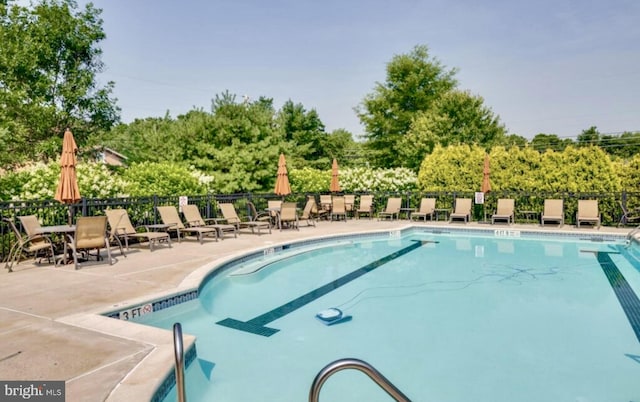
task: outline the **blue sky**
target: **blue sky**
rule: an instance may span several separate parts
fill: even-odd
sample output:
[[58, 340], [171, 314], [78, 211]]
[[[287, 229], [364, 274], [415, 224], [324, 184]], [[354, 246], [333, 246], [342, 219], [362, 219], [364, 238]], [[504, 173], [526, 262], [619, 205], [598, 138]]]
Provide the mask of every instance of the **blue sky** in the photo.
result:
[[130, 0], [95, 0], [94, 5], [102, 10], [107, 39], [100, 44], [106, 69], [99, 77], [100, 81], [116, 81], [115, 93], [125, 123], [137, 118], [162, 116], [168, 111], [173, 118], [196, 107], [209, 110], [212, 98], [225, 91], [255, 99], [262, 95], [273, 99], [277, 109], [288, 99], [317, 111], [328, 132], [343, 127], [357, 136], [364, 131], [353, 109], [385, 78], [385, 67], [394, 55], [408, 53], [416, 44], [428, 45], [431, 54], [449, 68], [458, 68], [459, 88], [480, 96], [511, 132], [530, 138], [541, 132], [575, 138], [582, 130], [596, 125], [602, 134], [640, 130], [640, 2], [636, 0], [585, 1], [512, 1], [329, 0], [213, 0], [208, 1]]

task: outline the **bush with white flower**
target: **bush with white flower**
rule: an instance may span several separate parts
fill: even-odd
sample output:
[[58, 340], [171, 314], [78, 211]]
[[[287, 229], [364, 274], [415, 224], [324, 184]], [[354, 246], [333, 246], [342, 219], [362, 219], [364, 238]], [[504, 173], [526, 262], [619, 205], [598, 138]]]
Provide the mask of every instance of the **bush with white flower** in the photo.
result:
[[[341, 190], [345, 192], [397, 192], [412, 191], [416, 189], [417, 183], [417, 175], [409, 169], [405, 168], [383, 169], [357, 168], [344, 168], [339, 171], [339, 179]], [[326, 171], [308, 168], [292, 170], [289, 174], [292, 190], [294, 192], [309, 192], [313, 193], [324, 192], [328, 192], [332, 173], [330, 169]]]
[[[38, 163], [25, 166], [15, 171], [5, 173], [0, 178], [0, 200], [40, 200], [53, 199], [58, 183], [61, 169], [59, 163], [55, 162], [46, 163]], [[124, 191], [125, 183], [119, 176], [115, 174], [105, 165], [101, 163], [79, 163], [76, 169], [79, 189], [82, 197], [91, 198], [105, 198], [118, 197], [127, 195]]]

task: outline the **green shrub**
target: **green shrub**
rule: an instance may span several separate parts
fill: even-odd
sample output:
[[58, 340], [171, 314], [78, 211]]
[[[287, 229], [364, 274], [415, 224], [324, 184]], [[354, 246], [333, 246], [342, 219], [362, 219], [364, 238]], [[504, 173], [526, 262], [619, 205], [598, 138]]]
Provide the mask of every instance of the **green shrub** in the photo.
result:
[[125, 190], [130, 196], [175, 195], [199, 195], [208, 193], [210, 189], [212, 178], [193, 168], [171, 162], [142, 162], [133, 164], [124, 171], [123, 179], [126, 183]]

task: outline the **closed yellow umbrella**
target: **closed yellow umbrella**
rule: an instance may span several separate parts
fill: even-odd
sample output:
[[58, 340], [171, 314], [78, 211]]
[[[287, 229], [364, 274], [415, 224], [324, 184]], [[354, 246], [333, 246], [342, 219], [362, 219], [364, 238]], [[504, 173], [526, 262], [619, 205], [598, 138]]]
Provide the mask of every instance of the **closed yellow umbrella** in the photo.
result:
[[284, 154], [280, 154], [278, 165], [277, 176], [274, 192], [277, 195], [285, 196], [286, 195], [291, 194], [291, 191], [286, 164], [286, 160]]
[[330, 186], [330, 191], [333, 192], [340, 192], [341, 190], [339, 182], [339, 170], [337, 161], [334, 157], [332, 165], [332, 176]]
[[[59, 202], [70, 205], [78, 202], [81, 198], [80, 192], [78, 186], [76, 174], [76, 163], [77, 165], [76, 154], [78, 149], [71, 131], [67, 129], [64, 135], [61, 159], [60, 161], [61, 171], [57, 189], [54, 198]], [[69, 209], [69, 224], [73, 223], [71, 209]]]

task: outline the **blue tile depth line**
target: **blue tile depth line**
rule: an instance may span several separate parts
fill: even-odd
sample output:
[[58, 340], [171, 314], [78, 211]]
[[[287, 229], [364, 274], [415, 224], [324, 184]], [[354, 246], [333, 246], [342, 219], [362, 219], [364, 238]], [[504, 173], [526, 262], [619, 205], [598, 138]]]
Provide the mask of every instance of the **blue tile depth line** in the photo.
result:
[[267, 327], [265, 325], [284, 316], [309, 303], [373, 270], [418, 248], [430, 241], [422, 241], [414, 240], [415, 243], [403, 248], [347, 274], [337, 279], [311, 291], [285, 304], [245, 322], [231, 318], [227, 318], [217, 322], [217, 324], [263, 336], [270, 336], [280, 330]]
[[596, 257], [612, 288], [619, 301], [638, 340], [640, 343], [640, 300], [623, 275], [619, 270], [607, 252], [597, 252]]

